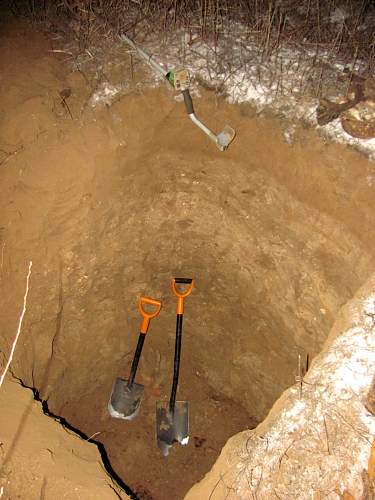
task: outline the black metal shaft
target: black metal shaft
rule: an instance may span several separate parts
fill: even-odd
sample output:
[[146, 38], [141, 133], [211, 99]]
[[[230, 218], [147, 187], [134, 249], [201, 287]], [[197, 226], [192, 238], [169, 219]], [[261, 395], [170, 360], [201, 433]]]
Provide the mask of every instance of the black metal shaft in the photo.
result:
[[[194, 114], [194, 109], [192, 99], [190, 93], [188, 89], [184, 90], [182, 92], [184, 99], [185, 107], [188, 115], [193, 114]], [[191, 283], [191, 279], [190, 281], [178, 281], [181, 283]], [[177, 280], [176, 278], [176, 282], [178, 282]]]
[[183, 314], [177, 314], [176, 323], [176, 333], [175, 346], [174, 367], [173, 382], [172, 387], [169, 405], [169, 410], [173, 415], [175, 406], [177, 390], [179, 376], [180, 358], [181, 352], [182, 334], [182, 330]]
[[127, 388], [130, 389], [132, 388], [134, 381], [138, 365], [142, 350], [146, 334], [140, 333], [138, 339], [138, 341], [131, 368], [131, 370], [127, 385]]

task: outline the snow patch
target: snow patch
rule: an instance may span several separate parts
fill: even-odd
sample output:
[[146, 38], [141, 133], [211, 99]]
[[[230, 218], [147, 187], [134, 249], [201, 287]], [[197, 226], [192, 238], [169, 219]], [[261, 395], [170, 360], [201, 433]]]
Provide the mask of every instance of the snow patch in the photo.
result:
[[375, 433], [375, 417], [363, 406], [375, 372], [375, 295], [369, 295], [352, 308], [352, 317], [348, 321], [353, 324], [332, 342], [328, 349], [317, 357], [313, 366], [304, 378], [301, 397], [299, 383], [285, 393], [284, 408], [260, 437], [256, 431], [250, 431], [242, 450], [235, 459], [237, 472], [227, 479], [228, 491], [235, 492], [234, 498], [297, 498], [301, 500], [310, 500], [319, 492], [323, 498], [341, 498], [344, 491], [349, 491], [356, 498], [362, 498], [362, 472], [367, 469], [371, 446]]
[[[158, 62], [165, 68], [186, 67], [193, 77], [192, 93], [198, 95], [196, 82], [204, 82], [217, 93], [222, 95], [231, 103], [251, 103], [258, 112], [268, 108], [291, 121], [302, 121], [316, 128], [327, 137], [339, 143], [348, 144], [368, 156], [370, 160], [375, 160], [375, 139], [357, 139], [344, 132], [339, 119], [319, 128], [316, 118], [316, 109], [320, 101], [308, 93], [309, 79], [314, 69], [320, 63], [330, 69], [332, 82], [338, 82], [343, 71], [348, 68], [344, 62], [332, 59], [332, 54], [322, 49], [317, 52], [303, 48], [281, 47], [264, 61], [262, 52], [240, 23], [235, 23], [231, 32], [237, 35], [223, 37], [215, 48], [199, 39], [192, 43], [187, 33], [182, 31], [176, 31], [166, 45], [161, 47], [159, 38], [147, 41], [142, 47]], [[337, 8], [332, 13], [330, 19], [332, 23], [344, 22], [348, 15], [343, 9]], [[153, 86], [160, 84], [161, 80], [159, 75], [154, 74], [151, 82]], [[288, 143], [293, 143], [293, 132], [284, 135]], [[357, 67], [348, 69], [358, 71], [364, 64], [360, 61], [356, 61]]]
[[349, 16], [349, 15], [344, 9], [340, 7], [336, 7], [331, 13], [330, 18], [330, 22], [334, 24], [342, 25], [346, 22], [345, 21]]
[[103, 82], [99, 87], [91, 96], [89, 102], [92, 107], [103, 105], [110, 105], [118, 94], [124, 91], [124, 84], [118, 85], [112, 85], [107, 82]]

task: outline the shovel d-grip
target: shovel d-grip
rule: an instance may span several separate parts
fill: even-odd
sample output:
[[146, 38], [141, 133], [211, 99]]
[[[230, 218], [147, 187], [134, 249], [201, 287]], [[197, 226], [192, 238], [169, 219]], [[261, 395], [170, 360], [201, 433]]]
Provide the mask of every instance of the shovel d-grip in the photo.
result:
[[[178, 298], [177, 303], [177, 314], [181, 316], [184, 312], [184, 299], [191, 294], [192, 291], [194, 286], [194, 280], [190, 278], [174, 278], [172, 281], [172, 290], [174, 294]], [[176, 284], [178, 284], [191, 285], [183, 292], [179, 291], [177, 287], [176, 288]]]
[[[161, 307], [161, 302], [155, 299], [143, 296], [139, 298], [138, 307], [140, 313], [143, 318], [140, 330], [140, 332], [146, 334], [148, 330], [149, 324], [151, 319], [155, 318], [159, 314]], [[144, 304], [155, 306], [156, 308], [154, 312], [149, 312], [144, 309]]]

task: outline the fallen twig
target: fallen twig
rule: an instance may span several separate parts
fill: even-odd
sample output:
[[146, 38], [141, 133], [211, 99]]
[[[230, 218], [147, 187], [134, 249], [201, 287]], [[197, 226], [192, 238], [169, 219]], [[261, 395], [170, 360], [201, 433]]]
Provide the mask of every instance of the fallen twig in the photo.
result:
[[1, 264], [0, 268], [1, 270], [3, 269], [4, 257], [5, 242], [3, 242], [1, 252]]
[[101, 431], [97, 431], [99, 432], [96, 432], [93, 434], [88, 438], [85, 440], [89, 441], [98, 435], [101, 434]]
[[326, 442], [327, 450], [328, 454], [331, 454], [329, 442], [328, 430], [325, 416], [323, 414], [324, 425], [326, 438]]
[[65, 50], [57, 49], [52, 49], [47, 52], [57, 53], [61, 53], [66, 54], [73, 56], [73, 53], [69, 51]]
[[298, 373], [296, 377], [295, 376], [295, 380], [299, 385], [299, 399], [302, 399], [303, 378], [301, 363], [301, 356], [302, 355], [298, 354]]
[[4, 164], [12, 157], [24, 149], [24, 147], [22, 144], [21, 146], [14, 150], [15, 151], [8, 152], [4, 150], [0, 149], [1, 152], [4, 153], [5, 157], [4, 158], [0, 160], [0, 166]]

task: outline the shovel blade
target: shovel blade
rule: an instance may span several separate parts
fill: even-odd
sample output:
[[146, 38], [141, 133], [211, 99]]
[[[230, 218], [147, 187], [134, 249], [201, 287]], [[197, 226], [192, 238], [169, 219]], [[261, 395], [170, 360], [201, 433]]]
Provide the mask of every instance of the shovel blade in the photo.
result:
[[222, 151], [224, 151], [230, 144], [233, 140], [236, 134], [234, 129], [228, 125], [226, 125], [223, 130], [223, 131], [218, 134], [217, 137], [217, 141], [216, 141], [218, 148]]
[[175, 404], [174, 413], [170, 412], [168, 402], [158, 402], [156, 408], [156, 430], [158, 446], [163, 456], [167, 456], [169, 453], [169, 449], [176, 441], [182, 445], [187, 445], [189, 438], [189, 409], [187, 401], [177, 401]]
[[144, 385], [133, 383], [131, 389], [127, 388], [128, 381], [120, 378], [117, 378], [114, 384], [108, 406], [108, 411], [112, 417], [128, 420], [135, 418], [138, 413], [143, 393]]

